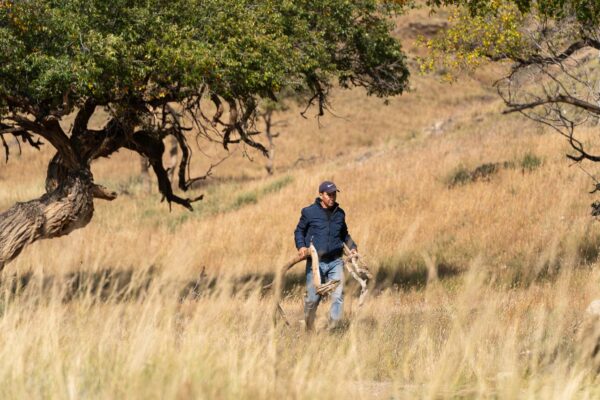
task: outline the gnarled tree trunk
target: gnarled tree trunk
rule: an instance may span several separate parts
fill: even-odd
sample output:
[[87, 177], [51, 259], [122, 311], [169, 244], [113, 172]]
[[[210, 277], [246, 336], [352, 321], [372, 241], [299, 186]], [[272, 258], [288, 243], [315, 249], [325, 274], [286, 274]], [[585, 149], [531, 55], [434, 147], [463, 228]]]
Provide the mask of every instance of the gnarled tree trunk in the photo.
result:
[[[165, 151], [163, 138], [173, 134], [177, 139], [172, 141], [171, 156], [176, 145], [181, 146], [184, 158], [180, 167], [180, 187], [185, 191], [190, 185], [185, 176], [189, 158], [187, 143], [175, 112], [165, 107], [162, 112], [173, 114], [172, 128], [162, 125], [158, 128], [135, 130], [135, 124], [140, 119], [134, 116], [121, 121], [114, 116], [101, 130], [88, 129], [88, 122], [95, 111], [97, 105], [93, 99], [88, 99], [77, 112], [70, 135], [66, 134], [59, 123], [59, 117], [52, 115], [37, 116], [31, 115], [26, 117], [16, 112], [6, 117], [11, 124], [0, 123], [0, 142], [4, 142], [3, 135], [10, 134], [19, 137], [38, 149], [42, 142], [34, 139], [34, 135], [44, 138], [57, 150], [48, 167], [45, 187], [46, 193], [37, 199], [17, 204], [0, 214], [0, 271], [12, 260], [18, 256], [26, 246], [38, 240], [59, 237], [85, 226], [91, 221], [94, 209], [93, 199], [113, 200], [117, 195], [94, 183], [90, 167], [93, 160], [109, 156], [121, 148], [126, 148], [146, 157], [157, 177], [159, 191], [169, 204], [173, 202], [192, 211], [191, 203], [202, 199], [202, 195], [191, 199], [179, 197], [173, 193], [169, 171], [175, 171], [175, 164], [168, 170], [163, 164], [162, 158]], [[134, 105], [130, 111], [145, 115], [153, 113], [144, 105], [138, 107]], [[5, 145], [6, 158], [9, 153]]]
[[19, 255], [25, 246], [38, 240], [58, 237], [69, 233], [76, 229], [86, 226], [90, 221], [94, 212], [93, 201], [95, 187], [93, 183], [91, 174], [87, 169], [69, 173], [60, 181], [55, 189], [37, 199], [22, 203], [18, 203], [0, 215], [0, 270], [4, 267], [7, 263]]

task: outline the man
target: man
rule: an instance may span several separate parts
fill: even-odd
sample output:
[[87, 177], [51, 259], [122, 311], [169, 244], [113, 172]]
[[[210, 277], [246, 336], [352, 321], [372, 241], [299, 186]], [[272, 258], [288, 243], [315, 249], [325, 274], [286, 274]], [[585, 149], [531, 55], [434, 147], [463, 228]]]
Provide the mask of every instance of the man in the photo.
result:
[[[356, 253], [357, 248], [349, 233], [345, 220], [345, 214], [336, 201], [337, 194], [339, 191], [334, 183], [330, 181], [323, 181], [318, 188], [319, 196], [312, 205], [302, 209], [300, 219], [295, 231], [295, 242], [300, 256], [308, 256], [311, 242], [316, 249], [319, 257], [319, 269], [322, 283], [332, 280], [340, 280], [340, 284], [331, 294], [331, 305], [329, 321], [330, 328], [335, 328], [341, 320], [343, 308], [343, 287], [344, 283], [343, 246], [344, 242], [351, 249], [351, 253]], [[314, 286], [312, 276], [312, 260], [308, 259], [306, 269], [307, 292], [304, 307], [306, 330], [313, 331], [317, 308], [321, 299]]]

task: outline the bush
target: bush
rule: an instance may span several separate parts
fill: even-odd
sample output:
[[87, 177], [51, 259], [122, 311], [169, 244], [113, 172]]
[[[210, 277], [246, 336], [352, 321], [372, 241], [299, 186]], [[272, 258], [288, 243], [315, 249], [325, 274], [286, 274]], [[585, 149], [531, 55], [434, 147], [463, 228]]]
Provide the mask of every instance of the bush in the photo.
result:
[[520, 165], [523, 171], [532, 171], [536, 169], [542, 165], [542, 161], [539, 157], [532, 153], [528, 153], [520, 160]]
[[464, 166], [460, 164], [450, 175], [448, 182], [448, 186], [453, 187], [458, 185], [462, 185], [470, 181], [471, 181], [471, 175], [468, 169]]
[[[503, 169], [514, 169], [516, 163], [511, 161], [504, 161], [506, 162], [487, 163], [481, 164], [471, 171], [462, 165], [458, 166], [450, 175], [448, 179], [448, 186], [453, 187], [464, 184], [483, 180], [486, 181]], [[530, 172], [538, 168], [542, 164], [542, 160], [533, 153], [527, 153], [518, 163], [522, 170]]]
[[451, 187], [481, 180], [488, 180], [502, 168], [506, 168], [506, 163], [484, 163], [471, 171], [463, 166], [459, 166], [451, 175], [449, 179], [449, 186]]

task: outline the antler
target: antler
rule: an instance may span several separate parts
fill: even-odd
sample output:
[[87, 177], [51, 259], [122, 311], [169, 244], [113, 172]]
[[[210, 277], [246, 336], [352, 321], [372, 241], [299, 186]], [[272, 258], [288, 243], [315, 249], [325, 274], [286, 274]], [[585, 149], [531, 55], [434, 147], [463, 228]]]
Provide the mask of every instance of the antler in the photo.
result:
[[306, 259], [306, 256], [298, 254], [291, 259], [280, 268], [277, 272], [274, 281], [269, 284], [264, 286], [262, 290], [265, 290], [275, 286], [275, 296], [274, 294], [275, 308], [273, 318], [274, 323], [276, 323], [278, 314], [281, 315], [286, 325], [290, 327], [290, 324], [286, 317], [285, 313], [280, 303], [281, 298], [282, 286], [283, 278], [287, 271], [300, 262]]
[[[361, 293], [359, 297], [359, 308], [363, 305], [368, 293], [368, 281], [374, 277], [358, 253], [353, 254], [346, 244], [344, 244], [344, 263], [346, 268], [351, 275], [361, 286]], [[280, 315], [287, 326], [291, 326], [280, 303], [281, 297], [283, 276], [294, 266], [308, 257], [301, 255], [296, 255], [283, 265], [276, 274], [274, 281], [267, 285], [263, 286], [263, 291], [275, 286], [275, 303], [273, 319], [277, 322], [277, 316]], [[312, 260], [312, 279], [317, 293], [321, 296], [325, 296], [335, 290], [340, 283], [340, 280], [331, 280], [324, 284], [321, 283], [318, 253], [312, 242], [309, 248], [310, 256]]]
[[[300, 262], [306, 259], [306, 256], [298, 254], [292, 258], [280, 268], [276, 274], [274, 281], [267, 285], [263, 286], [263, 290], [269, 289], [275, 285], [275, 299], [274, 320], [276, 323], [277, 315], [281, 315], [286, 325], [291, 326], [280, 303], [281, 297], [283, 278], [287, 271]], [[312, 263], [313, 283], [316, 289], [316, 293], [321, 296], [325, 296], [335, 290], [340, 283], [340, 280], [331, 280], [324, 284], [321, 283], [319, 268], [319, 262], [318, 253], [312, 242], [309, 248], [309, 250]]]
[[346, 257], [345, 262], [345, 266], [348, 271], [356, 281], [360, 284], [361, 288], [361, 293], [359, 297], [359, 307], [361, 307], [364, 303], [365, 298], [368, 293], [368, 280], [373, 278], [373, 277], [366, 264], [362, 261], [360, 256], [358, 253], [352, 254], [348, 247], [344, 242], [344, 253]]
[[340, 282], [340, 280], [331, 280], [324, 284], [322, 284], [320, 276], [319, 265], [319, 260], [318, 253], [316, 249], [311, 242], [309, 249], [311, 255], [312, 263], [312, 273], [313, 283], [316, 289], [316, 293], [320, 296], [325, 296], [332, 292], [332, 291], [336, 289]]

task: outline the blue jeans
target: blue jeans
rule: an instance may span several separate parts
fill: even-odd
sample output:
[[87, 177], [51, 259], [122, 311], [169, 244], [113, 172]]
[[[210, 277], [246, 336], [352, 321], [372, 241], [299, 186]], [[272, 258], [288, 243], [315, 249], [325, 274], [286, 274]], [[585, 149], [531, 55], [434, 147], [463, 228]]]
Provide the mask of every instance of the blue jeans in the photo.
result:
[[[330, 295], [331, 299], [330, 318], [329, 317], [330, 325], [335, 326], [341, 320], [343, 309], [344, 264], [341, 257], [330, 262], [319, 262], [319, 270], [321, 278], [321, 282], [325, 283], [331, 280], [340, 280], [340, 284], [336, 288]], [[321, 298], [316, 292], [312, 277], [312, 260], [309, 259], [306, 266], [306, 275], [307, 291], [304, 306], [305, 321], [307, 330], [314, 330], [314, 324], [317, 308], [320, 302]]]

